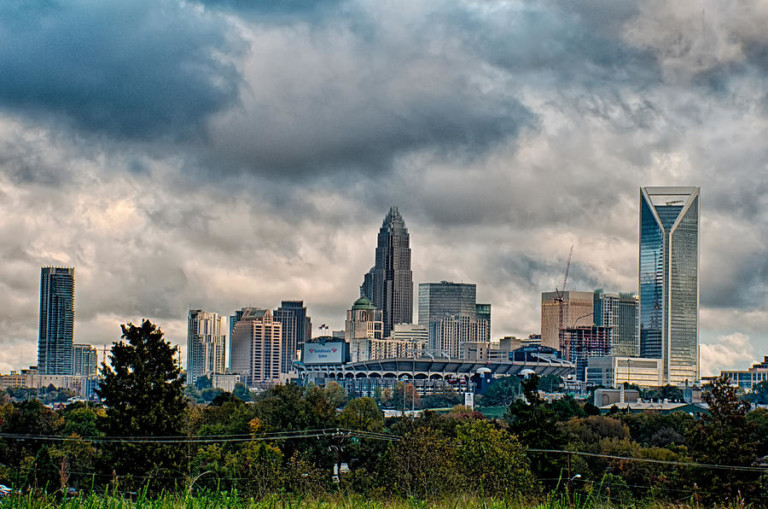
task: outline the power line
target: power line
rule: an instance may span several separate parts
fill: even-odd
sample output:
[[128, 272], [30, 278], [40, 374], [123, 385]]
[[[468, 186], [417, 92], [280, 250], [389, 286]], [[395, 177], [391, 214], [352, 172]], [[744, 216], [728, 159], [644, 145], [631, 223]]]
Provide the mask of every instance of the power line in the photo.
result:
[[728, 465], [689, 462], [670, 460], [664, 460], [623, 456], [567, 450], [535, 449], [529, 447], [528, 451], [536, 453], [547, 453], [564, 454], [612, 459], [659, 464], [696, 468], [703, 468], [742, 471], [764, 473], [768, 473], [768, 467], [750, 466]]
[[339, 428], [326, 428], [324, 429], [288, 431], [264, 433], [257, 435], [244, 434], [226, 435], [178, 436], [96, 436], [82, 437], [4, 433], [0, 433], [0, 438], [19, 441], [85, 442], [98, 443], [164, 444], [227, 443], [233, 442], [272, 441], [309, 438], [338, 438], [342, 437], [378, 440], [399, 441], [400, 437], [385, 433]]

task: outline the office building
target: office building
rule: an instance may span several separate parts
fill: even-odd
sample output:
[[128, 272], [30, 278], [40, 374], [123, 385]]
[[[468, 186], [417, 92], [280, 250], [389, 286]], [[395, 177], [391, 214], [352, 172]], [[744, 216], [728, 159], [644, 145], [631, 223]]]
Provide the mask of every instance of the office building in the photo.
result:
[[491, 304], [476, 304], [476, 313], [478, 321], [483, 320], [488, 324], [487, 328], [488, 336], [484, 338], [481, 338], [481, 341], [490, 342], [491, 322]]
[[460, 359], [465, 351], [461, 345], [466, 342], [490, 342], [490, 304], [476, 304], [476, 284], [471, 284], [442, 281], [438, 283], [423, 283], [419, 285], [419, 324], [429, 328], [429, 349], [440, 355], [445, 355]]
[[636, 295], [629, 293], [610, 294], [604, 293], [602, 289], [597, 289], [594, 294], [594, 325], [612, 328], [611, 341], [611, 355], [630, 357], [639, 356], [638, 299]]
[[365, 361], [371, 359], [371, 340], [376, 339], [381, 340], [384, 336], [383, 331], [384, 327], [382, 310], [378, 309], [367, 297], [361, 296], [353, 305], [351, 309], [347, 311], [347, 315], [345, 323], [345, 341], [349, 344], [350, 356], [351, 362]]
[[74, 268], [50, 267], [42, 267], [41, 272], [38, 353], [38, 368], [40, 373], [46, 375], [72, 375], [74, 323]]
[[561, 341], [559, 349], [565, 359], [575, 364], [576, 368], [576, 376], [579, 381], [585, 381], [587, 364], [589, 359], [593, 357], [604, 357], [610, 355], [612, 329], [610, 327], [596, 326], [580, 326], [572, 328], [566, 328], [561, 331]]
[[541, 345], [556, 349], [560, 349], [560, 329], [589, 325], [593, 323], [594, 299], [593, 292], [567, 291], [561, 292], [543, 292], [541, 303]]
[[438, 283], [420, 283], [418, 289], [418, 301], [419, 305], [418, 318], [418, 323], [425, 326], [435, 319], [447, 316], [465, 316], [472, 320], [476, 320], [478, 307], [476, 300], [476, 284], [471, 284], [442, 281]]
[[216, 373], [225, 373], [227, 361], [226, 344], [226, 338], [224, 326], [224, 318], [219, 314], [198, 309], [190, 309], [188, 316], [187, 355], [187, 384], [194, 384], [198, 378]]
[[252, 308], [243, 308], [232, 317], [239, 317], [232, 327], [231, 348], [231, 372], [241, 375], [241, 381], [250, 387], [259, 384], [281, 382], [281, 355], [282, 323], [273, 320], [271, 310]]
[[293, 362], [298, 360], [303, 344], [311, 339], [311, 319], [307, 314], [307, 310], [302, 301], [282, 301], [281, 306], [274, 311], [273, 319], [282, 324], [282, 339], [281, 370], [284, 374], [292, 371]]
[[378, 235], [374, 266], [365, 276], [360, 289], [361, 295], [367, 297], [377, 309], [382, 310], [384, 338], [389, 336], [394, 324], [401, 323], [411, 323], [413, 315], [413, 287], [411, 265], [411, 251], [409, 245], [409, 234], [402, 217], [396, 207], [391, 207], [383, 223]]
[[765, 356], [762, 363], [755, 364], [747, 370], [743, 371], [734, 370], [722, 371], [721, 375], [728, 377], [731, 384], [742, 388], [746, 390], [752, 390], [759, 383], [768, 381], [768, 356]]
[[393, 329], [391, 334], [391, 338], [396, 340], [418, 342], [422, 341], [426, 344], [429, 338], [428, 327], [421, 324], [396, 324]]
[[586, 382], [590, 385], [608, 387], [619, 387], [626, 383], [643, 387], [658, 387], [662, 385], [661, 360], [610, 355], [601, 357], [592, 357], [587, 360]]
[[84, 344], [73, 344], [73, 376], [96, 377], [98, 370], [98, 352], [92, 345]]
[[698, 325], [699, 305], [699, 232], [700, 210], [699, 187], [645, 187], [640, 189], [639, 275], [640, 355], [646, 358], [658, 358], [662, 360], [663, 383], [676, 384], [693, 383], [699, 379]]

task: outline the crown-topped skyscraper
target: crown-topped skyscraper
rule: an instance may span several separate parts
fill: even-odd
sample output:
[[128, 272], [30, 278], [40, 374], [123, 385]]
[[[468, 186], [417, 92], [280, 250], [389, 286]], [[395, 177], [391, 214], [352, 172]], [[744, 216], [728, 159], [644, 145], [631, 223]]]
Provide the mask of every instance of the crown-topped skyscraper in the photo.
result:
[[409, 234], [402, 217], [396, 207], [391, 207], [385, 219], [379, 232], [375, 258], [375, 264], [365, 276], [361, 291], [361, 296], [365, 296], [378, 308], [382, 310], [384, 328], [383, 333], [385, 337], [389, 337], [394, 324], [401, 323], [412, 323], [413, 301], [413, 287], [411, 265], [411, 251], [409, 245]]

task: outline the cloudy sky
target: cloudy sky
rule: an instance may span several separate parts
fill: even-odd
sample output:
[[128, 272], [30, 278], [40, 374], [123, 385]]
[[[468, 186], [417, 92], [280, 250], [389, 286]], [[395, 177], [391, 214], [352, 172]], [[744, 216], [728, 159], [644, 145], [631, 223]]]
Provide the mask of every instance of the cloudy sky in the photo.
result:
[[390, 205], [398, 205], [410, 229], [415, 283], [448, 280], [478, 283], [478, 299], [493, 304], [493, 337], [538, 333], [540, 291], [552, 291], [562, 278], [570, 245], [574, 245], [570, 290], [636, 291], [639, 186], [652, 185], [701, 185], [701, 351], [703, 375], [729, 367], [744, 369], [768, 353], [768, 143], [768, 4], [757, 1], [564, 1], [154, 0], [6, 0], [0, 8], [0, 373], [36, 363], [40, 266], [63, 265], [76, 267], [76, 341], [104, 345], [119, 338], [119, 324], [147, 317], [160, 324], [174, 343], [185, 343], [187, 309], [197, 307], [226, 314], [246, 305], [275, 308], [282, 299], [304, 299], [315, 324], [343, 328], [344, 312], [357, 296], [362, 276], [373, 263], [376, 233]]

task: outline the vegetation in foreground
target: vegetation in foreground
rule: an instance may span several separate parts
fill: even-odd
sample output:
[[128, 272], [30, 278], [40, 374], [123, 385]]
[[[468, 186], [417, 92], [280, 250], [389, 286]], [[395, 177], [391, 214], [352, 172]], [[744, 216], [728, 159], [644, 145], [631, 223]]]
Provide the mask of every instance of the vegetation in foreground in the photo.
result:
[[[2, 499], [2, 507], [17, 509], [73, 509], [77, 508], [94, 509], [98, 508], [119, 509], [201, 509], [205, 508], [282, 509], [448, 509], [464, 508], [469, 509], [609, 509], [628, 506], [612, 502], [605, 493], [585, 495], [577, 493], [569, 499], [566, 495], [528, 500], [490, 498], [462, 495], [427, 501], [412, 498], [408, 499], [371, 500], [356, 494], [348, 495], [333, 495], [312, 499], [281, 494], [271, 494], [259, 500], [242, 496], [236, 493], [210, 493], [178, 495], [168, 494], [149, 499], [143, 494], [133, 497], [92, 494], [65, 499], [41, 492]], [[639, 509], [679, 509], [704, 507], [698, 500], [689, 500], [677, 503], [646, 500], [628, 504]], [[727, 504], [710, 506], [726, 508], [745, 508], [744, 500], [734, 500]]]
[[[600, 416], [594, 407], [568, 398], [549, 403], [540, 396], [535, 375], [517, 386], [504, 380], [489, 396], [509, 404], [502, 418], [490, 419], [459, 405], [443, 416], [428, 411], [422, 417], [385, 420], [374, 398], [349, 399], [341, 386], [331, 384], [327, 387], [276, 386], [247, 403], [233, 394], [218, 394], [209, 405], [198, 405], [185, 400], [174, 350], [154, 325], [147, 321], [123, 327], [123, 339], [113, 350], [111, 367], [103, 366], [104, 382], [99, 390], [107, 405], [95, 408], [79, 402], [55, 412], [36, 400], [0, 403], [0, 482], [22, 493], [2, 499], [7, 507], [504, 507], [610, 507], [617, 506], [660, 507], [765, 506], [768, 496], [768, 476], [761, 464], [768, 452], [768, 411], [754, 410], [723, 379], [715, 382], [707, 396], [711, 411], [705, 416], [621, 413]], [[523, 398], [510, 397], [505, 387], [522, 392]], [[60, 500], [73, 491], [74, 500]], [[349, 469], [332, 475], [343, 464]]]

